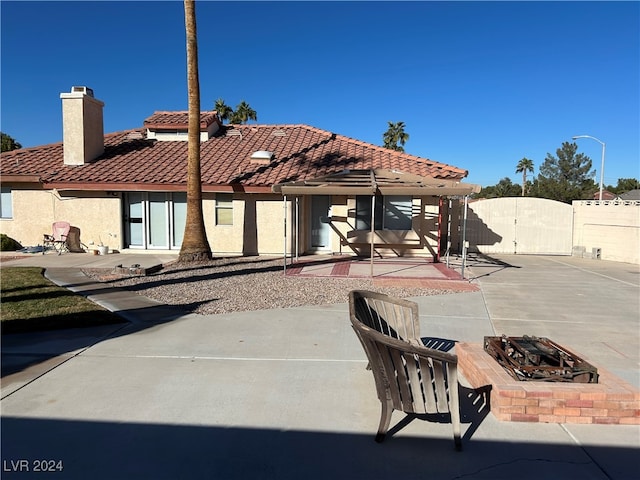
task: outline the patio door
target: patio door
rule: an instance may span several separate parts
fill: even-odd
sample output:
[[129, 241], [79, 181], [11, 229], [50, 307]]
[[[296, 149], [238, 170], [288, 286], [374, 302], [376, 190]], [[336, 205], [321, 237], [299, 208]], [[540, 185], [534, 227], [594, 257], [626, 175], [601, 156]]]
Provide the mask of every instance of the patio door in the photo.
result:
[[180, 249], [186, 220], [186, 194], [182, 192], [171, 193], [161, 192], [129, 192], [125, 194], [124, 201], [125, 247], [135, 249]]
[[323, 195], [311, 195], [312, 202], [311, 205], [311, 246], [312, 250], [330, 250], [331, 227], [329, 223], [331, 202], [331, 197]]

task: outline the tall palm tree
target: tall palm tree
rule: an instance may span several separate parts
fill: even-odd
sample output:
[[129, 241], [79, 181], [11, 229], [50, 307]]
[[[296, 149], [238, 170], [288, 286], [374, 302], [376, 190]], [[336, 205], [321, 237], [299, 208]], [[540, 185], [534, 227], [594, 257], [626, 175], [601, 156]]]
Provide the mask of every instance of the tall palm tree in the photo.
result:
[[230, 118], [230, 122], [234, 124], [244, 124], [251, 120], [257, 121], [257, 113], [250, 107], [248, 103], [243, 100], [236, 108], [236, 110], [232, 113]]
[[224, 121], [229, 119], [233, 112], [232, 108], [228, 106], [222, 98], [218, 98], [215, 103], [214, 108], [217, 112], [220, 119]]
[[525, 157], [519, 161], [516, 168], [516, 173], [522, 173], [522, 196], [524, 197], [526, 192], [527, 172], [534, 173], [534, 166], [533, 161]]
[[186, 40], [187, 47], [188, 113], [188, 148], [187, 171], [187, 208], [184, 234], [178, 261], [186, 263], [212, 259], [212, 255], [206, 234], [202, 205], [201, 171], [200, 158], [200, 95], [198, 63], [195, 0], [184, 0]]
[[388, 121], [388, 130], [383, 135], [383, 147], [397, 151], [404, 152], [403, 146], [409, 138], [409, 134], [404, 131], [405, 126], [404, 122], [392, 122]]

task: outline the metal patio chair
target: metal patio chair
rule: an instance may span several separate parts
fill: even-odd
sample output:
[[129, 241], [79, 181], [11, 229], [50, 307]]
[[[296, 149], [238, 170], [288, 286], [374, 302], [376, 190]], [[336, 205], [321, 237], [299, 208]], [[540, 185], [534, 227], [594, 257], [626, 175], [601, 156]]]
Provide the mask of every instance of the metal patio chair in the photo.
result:
[[461, 429], [459, 391], [456, 355], [426, 347], [420, 341], [419, 332], [415, 332], [411, 315], [407, 316], [407, 312], [413, 312], [412, 302], [385, 296], [372, 292], [352, 291], [350, 295], [350, 318], [352, 326], [366, 353], [374, 378], [378, 397], [381, 403], [381, 414], [376, 441], [383, 442], [388, 431], [393, 411], [402, 411], [412, 417], [429, 420], [429, 415], [438, 414], [445, 415], [452, 424], [455, 448], [461, 450]]
[[67, 243], [67, 239], [71, 227], [69, 222], [61, 221], [52, 223], [52, 235], [44, 234], [43, 243], [43, 248], [42, 252], [43, 254], [49, 249], [53, 249], [58, 252], [58, 255], [68, 251]]

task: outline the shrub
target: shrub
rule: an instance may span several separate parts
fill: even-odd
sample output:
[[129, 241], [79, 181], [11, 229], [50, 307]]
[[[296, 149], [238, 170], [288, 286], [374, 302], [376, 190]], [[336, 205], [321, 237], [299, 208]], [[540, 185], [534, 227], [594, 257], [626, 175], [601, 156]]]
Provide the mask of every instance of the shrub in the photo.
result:
[[6, 234], [0, 234], [0, 251], [15, 251], [23, 248], [21, 244], [12, 238], [7, 236]]

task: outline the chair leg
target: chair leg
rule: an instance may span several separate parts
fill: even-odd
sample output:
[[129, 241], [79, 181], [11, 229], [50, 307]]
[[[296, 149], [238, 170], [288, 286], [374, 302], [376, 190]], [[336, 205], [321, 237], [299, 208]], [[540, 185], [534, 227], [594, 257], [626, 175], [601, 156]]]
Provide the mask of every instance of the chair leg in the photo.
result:
[[381, 416], [378, 431], [375, 440], [376, 442], [380, 443], [384, 441], [387, 431], [388, 431], [393, 411], [390, 400], [389, 401], [381, 402]]

